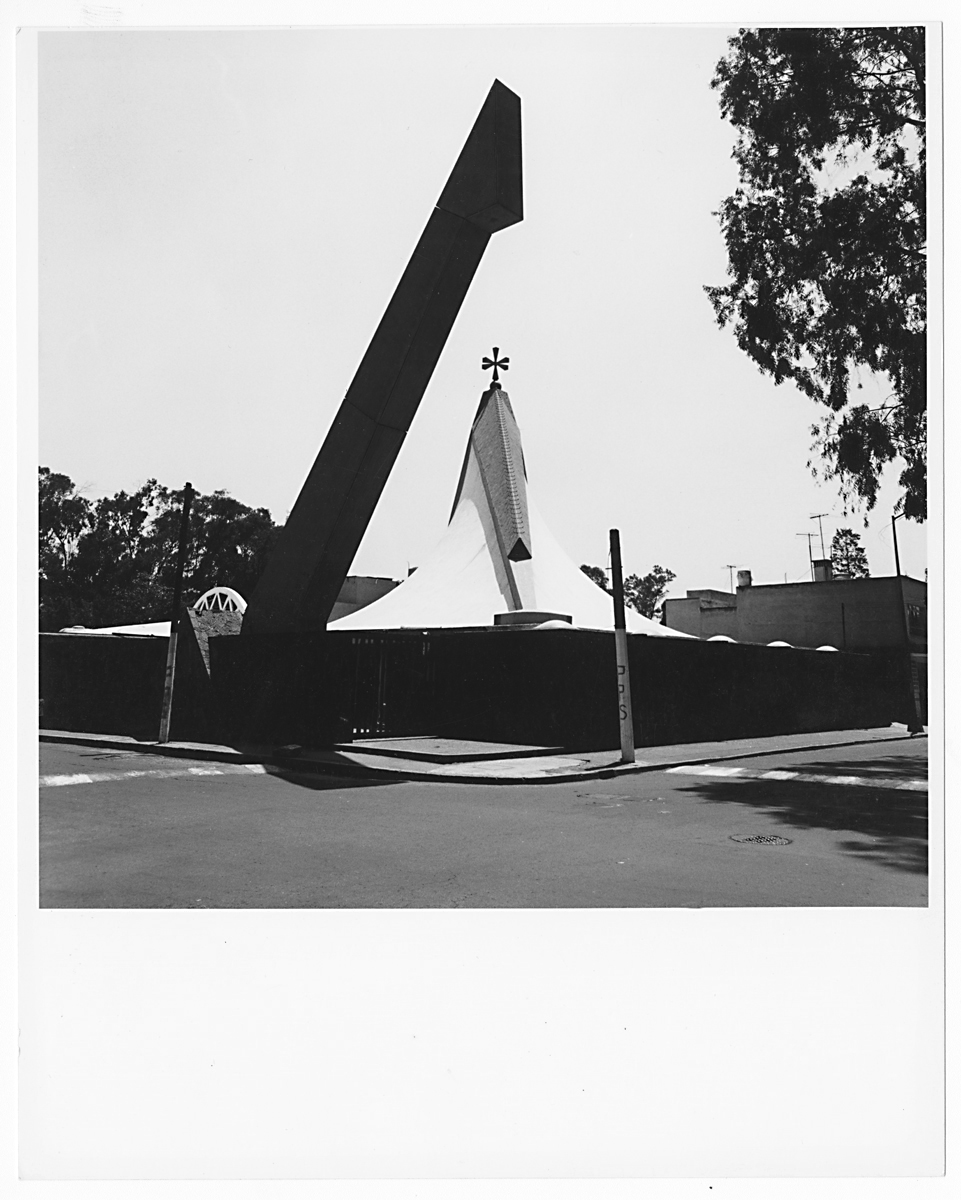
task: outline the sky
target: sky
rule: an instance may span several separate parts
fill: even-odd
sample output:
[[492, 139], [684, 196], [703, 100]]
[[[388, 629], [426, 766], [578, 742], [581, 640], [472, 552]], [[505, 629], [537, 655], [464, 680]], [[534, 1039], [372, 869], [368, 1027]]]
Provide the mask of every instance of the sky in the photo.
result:
[[[531, 494], [574, 562], [607, 565], [609, 528], [619, 527], [626, 572], [646, 573], [655, 562], [676, 572], [669, 595], [701, 587], [728, 588], [731, 568], [749, 568], [757, 584], [809, 579], [807, 532], [820, 557], [819, 512], [827, 551], [839, 525], [860, 531], [873, 575], [895, 571], [889, 517], [900, 492], [890, 468], [870, 523], [844, 511], [836, 484], [815, 481], [808, 466], [812, 425], [823, 411], [786, 383], [776, 388], [717, 326], [703, 286], [726, 281], [726, 255], [714, 211], [736, 185], [732, 129], [721, 117], [710, 80], [733, 27], [663, 26], [56, 32], [39, 34], [40, 463], [70, 476], [90, 499], [148, 480], [228, 492], [284, 521], [494, 78], [522, 99], [525, 218], [492, 238], [356, 558], [351, 573], [403, 577], [428, 554], [445, 529], [473, 414], [486, 379], [479, 362], [496, 345], [511, 358], [504, 382], [522, 431]], [[924, 579], [927, 529], [899, 521], [902, 570]]]

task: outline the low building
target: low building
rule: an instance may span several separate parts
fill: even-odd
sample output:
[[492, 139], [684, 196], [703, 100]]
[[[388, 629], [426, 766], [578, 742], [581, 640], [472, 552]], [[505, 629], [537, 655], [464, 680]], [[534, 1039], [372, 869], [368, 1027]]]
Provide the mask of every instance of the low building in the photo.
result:
[[687, 590], [685, 598], [668, 599], [663, 602], [663, 622], [667, 627], [704, 639], [720, 636], [739, 641], [737, 619], [737, 596], [733, 593], [712, 589]]
[[827, 646], [855, 652], [904, 649], [906, 632], [912, 653], [927, 653], [927, 584], [911, 577], [823, 578], [814, 582], [754, 585], [749, 571], [739, 573], [736, 594], [708, 589], [688, 591], [685, 598], [664, 600], [664, 622], [668, 627], [703, 638], [722, 636], [741, 642], [767, 644], [776, 641], [799, 647]]
[[739, 571], [737, 593], [705, 589], [688, 591], [686, 597], [664, 600], [662, 617], [667, 627], [705, 639], [723, 639], [743, 643], [786, 645], [802, 648], [828, 648], [897, 659], [910, 649], [911, 685], [922, 720], [927, 718], [927, 584], [910, 577], [832, 578], [829, 560], [815, 562], [815, 581], [802, 583], [754, 585], [749, 571]]

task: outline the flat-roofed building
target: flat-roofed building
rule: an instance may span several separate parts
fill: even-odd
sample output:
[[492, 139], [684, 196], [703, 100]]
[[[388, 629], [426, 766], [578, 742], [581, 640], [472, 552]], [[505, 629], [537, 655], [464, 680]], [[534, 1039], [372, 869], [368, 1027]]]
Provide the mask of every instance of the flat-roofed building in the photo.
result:
[[747, 571], [740, 574], [748, 579], [733, 593], [708, 589], [688, 591], [686, 597], [664, 601], [664, 623], [671, 628], [703, 638], [720, 635], [742, 642], [766, 644], [776, 640], [800, 647], [832, 646], [838, 650], [867, 651], [905, 648], [907, 637], [912, 653], [927, 653], [927, 583], [905, 576], [846, 579], [836, 578], [814, 582], [754, 585]]

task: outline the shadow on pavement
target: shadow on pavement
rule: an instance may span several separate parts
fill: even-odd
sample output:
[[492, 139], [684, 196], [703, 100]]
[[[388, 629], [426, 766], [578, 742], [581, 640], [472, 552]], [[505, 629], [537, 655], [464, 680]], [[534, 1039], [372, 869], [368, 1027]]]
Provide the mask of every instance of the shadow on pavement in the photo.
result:
[[[928, 793], [869, 786], [755, 779], [714, 779], [707, 777], [683, 789], [713, 803], [734, 803], [762, 810], [765, 815], [799, 829], [825, 829], [857, 834], [864, 840], [846, 839], [836, 843], [840, 850], [886, 867], [926, 875], [928, 868]], [[865, 761], [789, 764], [785, 768], [826, 775], [913, 779], [924, 778], [924, 765], [917, 760], [894, 757]]]
[[293, 785], [316, 791], [341, 790], [348, 788], [367, 788], [389, 786], [394, 786], [405, 781], [401, 778], [393, 778], [382, 776], [363, 777], [345, 772], [341, 775], [313, 772], [307, 769], [272, 763], [265, 763], [264, 767], [267, 774], [285, 781]]

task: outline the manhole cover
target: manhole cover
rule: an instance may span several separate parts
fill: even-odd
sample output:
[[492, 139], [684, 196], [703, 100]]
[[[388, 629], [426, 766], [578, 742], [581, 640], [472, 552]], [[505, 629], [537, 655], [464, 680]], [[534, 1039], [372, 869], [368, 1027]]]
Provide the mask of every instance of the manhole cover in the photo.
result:
[[731, 835], [731, 840], [740, 843], [746, 843], [764, 845], [777, 845], [781, 846], [791, 844], [791, 840], [777, 835], [764, 835], [757, 834], [753, 835]]

